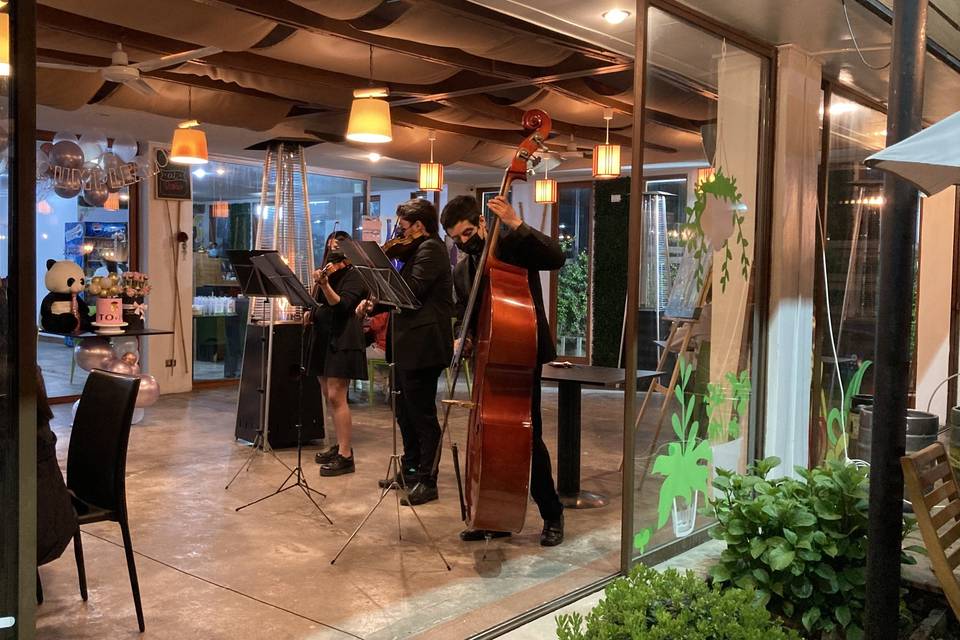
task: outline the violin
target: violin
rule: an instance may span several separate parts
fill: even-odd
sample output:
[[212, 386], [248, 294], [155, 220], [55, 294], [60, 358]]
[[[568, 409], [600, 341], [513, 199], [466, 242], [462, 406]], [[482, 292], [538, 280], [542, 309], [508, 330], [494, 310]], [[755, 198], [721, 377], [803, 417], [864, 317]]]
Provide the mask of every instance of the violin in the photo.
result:
[[381, 248], [388, 258], [405, 261], [411, 257], [416, 250], [429, 236], [426, 232], [410, 229], [402, 236], [397, 237], [386, 242]]

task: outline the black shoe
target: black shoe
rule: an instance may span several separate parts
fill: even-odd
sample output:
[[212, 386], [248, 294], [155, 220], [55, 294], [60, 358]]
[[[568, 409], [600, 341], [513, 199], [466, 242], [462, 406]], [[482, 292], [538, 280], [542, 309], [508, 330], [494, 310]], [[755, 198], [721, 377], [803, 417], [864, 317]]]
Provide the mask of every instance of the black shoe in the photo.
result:
[[348, 458], [337, 454], [334, 459], [320, 466], [320, 475], [324, 477], [337, 476], [355, 472], [355, 468], [354, 459], [352, 455]]
[[554, 520], [544, 521], [544, 526], [540, 538], [540, 545], [545, 547], [556, 546], [562, 543], [564, 538], [564, 521], [562, 513], [560, 519]]
[[480, 541], [484, 540], [488, 537], [492, 539], [497, 538], [509, 537], [512, 535], [510, 532], [494, 531], [479, 529], [467, 529], [460, 532], [459, 536], [461, 540], [467, 542]]
[[429, 485], [419, 481], [413, 488], [409, 490], [407, 495], [401, 498], [401, 504], [405, 506], [418, 506], [429, 502], [438, 500], [438, 491], [436, 485]]
[[327, 450], [318, 452], [315, 456], [315, 462], [318, 464], [322, 464], [330, 462], [339, 454], [339, 445], [336, 444]]
[[[412, 488], [416, 483], [417, 468], [411, 468], [404, 471], [404, 478], [403, 478], [408, 488]], [[401, 479], [399, 475], [396, 475], [392, 478], [381, 478], [378, 482], [378, 486], [383, 489], [389, 488], [394, 481], [403, 488], [404, 483]]]

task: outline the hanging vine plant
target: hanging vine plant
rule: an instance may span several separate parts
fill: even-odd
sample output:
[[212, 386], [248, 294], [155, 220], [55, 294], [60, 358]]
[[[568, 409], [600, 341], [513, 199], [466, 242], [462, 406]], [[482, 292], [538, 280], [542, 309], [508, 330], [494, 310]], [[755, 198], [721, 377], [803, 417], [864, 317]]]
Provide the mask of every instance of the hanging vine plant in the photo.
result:
[[736, 230], [735, 244], [739, 247], [740, 270], [744, 280], [749, 280], [750, 260], [747, 253], [749, 243], [742, 230], [747, 208], [737, 187], [736, 178], [724, 174], [722, 168], [718, 168], [714, 174], [698, 184], [695, 190], [695, 201], [692, 207], [686, 207], [687, 222], [682, 225], [682, 236], [687, 249], [693, 252], [698, 264], [696, 276], [698, 284], [702, 286], [704, 275], [704, 263], [702, 259], [708, 250], [723, 251], [720, 283], [722, 292], [730, 280], [730, 263], [734, 258], [730, 240]]

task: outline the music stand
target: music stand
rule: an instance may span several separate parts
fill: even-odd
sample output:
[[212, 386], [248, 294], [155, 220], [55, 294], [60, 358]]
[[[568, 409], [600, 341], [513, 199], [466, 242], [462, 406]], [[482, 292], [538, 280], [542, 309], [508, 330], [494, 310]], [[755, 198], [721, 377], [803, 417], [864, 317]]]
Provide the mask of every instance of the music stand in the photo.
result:
[[[225, 486], [227, 491], [244, 469], [248, 470], [259, 450], [269, 453], [281, 464], [289, 470], [289, 466], [274, 453], [268, 441], [269, 419], [269, 404], [274, 327], [273, 308], [271, 303], [267, 339], [261, 338], [261, 370], [260, 383], [257, 390], [260, 395], [258, 425], [251, 453]], [[285, 295], [283, 291], [277, 288], [270, 282], [264, 280], [251, 261], [253, 257], [278, 252], [266, 250], [228, 250], [227, 255], [239, 282], [243, 295], [247, 297], [281, 297]]]
[[[250, 255], [249, 260], [252, 271], [247, 278], [246, 265], [240, 265], [247, 282], [259, 282], [261, 290], [266, 291], [268, 297], [284, 297], [293, 305], [305, 308], [315, 313], [320, 307], [295, 275], [274, 250]], [[236, 508], [239, 511], [293, 488], [299, 488], [312, 504], [329, 523], [334, 524], [311, 494], [315, 493], [325, 498], [325, 494], [310, 487], [302, 472], [302, 381], [305, 374], [303, 345], [301, 343], [298, 381], [297, 434], [297, 463], [279, 487], [272, 493]], [[290, 479], [294, 479], [293, 483], [288, 485]]]
[[[356, 241], [340, 240], [340, 247], [345, 256], [357, 270], [377, 304], [389, 308], [391, 327], [396, 315], [404, 310], [416, 310], [421, 305], [378, 244], [371, 241]], [[331, 566], [336, 562], [389, 493], [394, 492], [397, 510], [398, 539], [402, 541], [402, 531], [400, 525], [400, 492], [408, 493], [397, 444], [397, 434], [398, 428], [396, 404], [395, 363], [389, 364], [391, 409], [393, 429], [393, 451], [388, 463], [385, 478], [390, 484], [382, 489], [378, 500], [367, 513], [331, 561]], [[447, 569], [451, 571], [451, 566], [445, 558], [411, 502], [409, 507], [431, 545], [440, 557]], [[391, 348], [396, 333], [391, 330]]]

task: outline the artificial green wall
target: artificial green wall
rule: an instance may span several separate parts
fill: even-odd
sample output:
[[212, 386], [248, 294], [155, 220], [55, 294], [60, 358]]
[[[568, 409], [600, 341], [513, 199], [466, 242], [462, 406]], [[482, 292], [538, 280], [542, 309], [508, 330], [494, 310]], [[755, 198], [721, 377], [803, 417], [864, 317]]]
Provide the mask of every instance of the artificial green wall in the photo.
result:
[[630, 177], [594, 182], [594, 201], [592, 294], [592, 365], [617, 367], [620, 354], [624, 304], [626, 293]]

